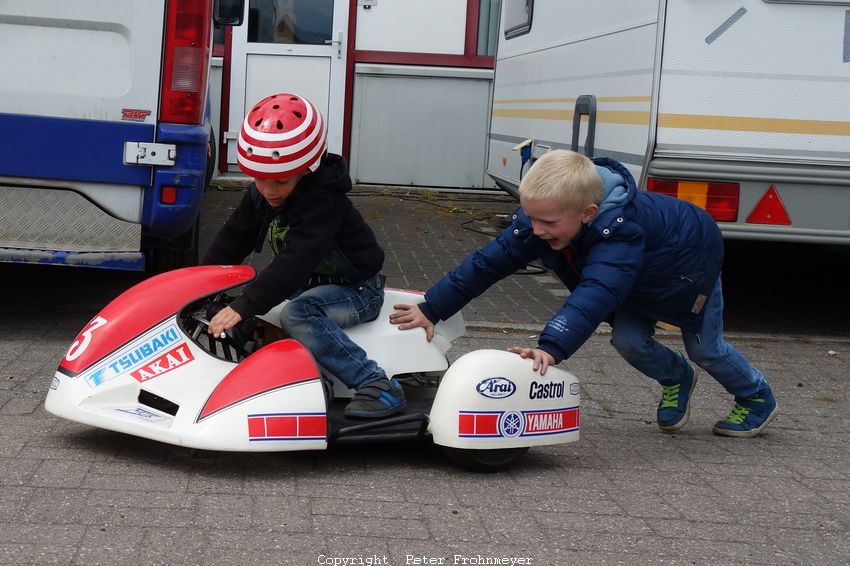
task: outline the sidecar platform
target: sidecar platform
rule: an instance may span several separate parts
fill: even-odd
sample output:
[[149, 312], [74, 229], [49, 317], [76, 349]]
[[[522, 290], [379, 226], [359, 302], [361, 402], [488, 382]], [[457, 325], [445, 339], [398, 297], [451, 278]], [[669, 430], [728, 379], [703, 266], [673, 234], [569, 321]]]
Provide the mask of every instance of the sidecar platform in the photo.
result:
[[[344, 416], [344, 409], [351, 400], [347, 398], [335, 399], [330, 405], [328, 411], [328, 443], [375, 442], [409, 441], [426, 436], [429, 421], [429, 415], [437, 389], [436, 379], [432, 385], [418, 384], [412, 386], [402, 377], [399, 381], [404, 389], [407, 406], [403, 411], [389, 417], [374, 419], [354, 419]], [[420, 380], [413, 380], [414, 384]]]

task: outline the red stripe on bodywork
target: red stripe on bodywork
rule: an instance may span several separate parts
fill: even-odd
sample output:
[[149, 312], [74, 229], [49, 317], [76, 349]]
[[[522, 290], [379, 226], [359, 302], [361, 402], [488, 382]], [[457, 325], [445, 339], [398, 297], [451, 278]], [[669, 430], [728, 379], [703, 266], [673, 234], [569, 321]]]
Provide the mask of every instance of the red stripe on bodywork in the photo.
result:
[[320, 378], [320, 373], [310, 353], [297, 340], [285, 339], [273, 343], [253, 353], [226, 375], [212, 393], [198, 416], [199, 421], [224, 408], [262, 393], [274, 390], [287, 385]]
[[474, 434], [475, 430], [475, 416], [471, 414], [464, 414], [459, 414], [458, 430], [459, 434]]
[[272, 414], [268, 415], [248, 415], [248, 431], [250, 440], [273, 439], [281, 439], [320, 438], [325, 437], [327, 433], [327, 420], [325, 414], [298, 415], [294, 414]]
[[498, 434], [498, 422], [499, 414], [478, 414], [476, 417], [475, 434]]
[[501, 413], [470, 413], [460, 412], [458, 420], [458, 435], [494, 435], [498, 434], [498, 423]]
[[564, 414], [565, 428], [571, 429], [579, 427], [579, 409], [577, 408], [565, 410]]
[[194, 300], [247, 282], [255, 277], [255, 270], [249, 266], [198, 266], [171, 271], [152, 277], [132, 287], [113, 300], [96, 316], [105, 320], [105, 324], [98, 325], [92, 330], [86, 330], [93, 324], [89, 323], [72, 344], [85, 344], [85, 350], [71, 361], [63, 358], [59, 367], [71, 375], [77, 374], [162, 321], [177, 313], [182, 307]]
[[304, 415], [299, 417], [299, 436], [304, 437], [323, 437], [327, 435], [327, 420], [325, 415]]
[[258, 417], [248, 417], [248, 428], [249, 438], [262, 438], [266, 436], [265, 417], [260, 416]]
[[298, 416], [286, 415], [288, 416], [272, 416], [266, 417], [266, 435], [269, 437], [293, 437], [298, 436]]

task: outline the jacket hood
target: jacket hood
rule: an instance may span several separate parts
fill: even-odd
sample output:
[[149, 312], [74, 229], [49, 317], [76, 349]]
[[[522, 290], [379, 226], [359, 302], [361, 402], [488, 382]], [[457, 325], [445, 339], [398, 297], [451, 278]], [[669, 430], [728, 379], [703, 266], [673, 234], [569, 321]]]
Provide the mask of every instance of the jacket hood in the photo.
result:
[[607, 211], [622, 206], [634, 198], [636, 187], [633, 177], [627, 169], [619, 163], [608, 158], [598, 158], [593, 160], [602, 179], [603, 185], [603, 195], [595, 220], [600, 217]]
[[352, 188], [351, 180], [348, 174], [347, 164], [343, 157], [336, 154], [328, 153], [323, 158], [319, 168], [314, 172], [307, 175], [300, 181], [296, 190], [299, 192], [316, 188], [324, 188], [344, 193], [349, 192]]

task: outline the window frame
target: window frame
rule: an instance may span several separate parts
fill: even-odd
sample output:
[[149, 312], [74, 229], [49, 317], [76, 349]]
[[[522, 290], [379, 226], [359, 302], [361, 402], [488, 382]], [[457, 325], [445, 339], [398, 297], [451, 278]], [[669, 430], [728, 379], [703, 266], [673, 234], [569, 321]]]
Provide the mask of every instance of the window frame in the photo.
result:
[[[505, 40], [509, 40], [524, 35], [530, 32], [533, 20], [534, 4], [534, 0], [525, 0], [528, 14], [527, 19], [525, 23], [515, 25], [510, 28], [506, 28], [504, 31]], [[509, 0], [503, 0], [503, 4], [506, 5]]]

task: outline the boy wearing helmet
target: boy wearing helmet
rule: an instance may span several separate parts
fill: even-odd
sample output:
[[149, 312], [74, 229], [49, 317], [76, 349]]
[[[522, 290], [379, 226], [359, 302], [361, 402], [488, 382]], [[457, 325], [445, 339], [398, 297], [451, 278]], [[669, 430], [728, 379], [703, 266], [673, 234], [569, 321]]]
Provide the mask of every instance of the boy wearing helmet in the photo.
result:
[[385, 256], [372, 231], [346, 195], [352, 185], [343, 157], [326, 152], [325, 126], [321, 114], [310, 101], [293, 94], [280, 93], [261, 100], [248, 113], [239, 134], [238, 166], [255, 180], [202, 259], [203, 264], [238, 264], [253, 251], [260, 251], [264, 238], [268, 240], [276, 256], [228, 307], [223, 308], [210, 320], [209, 331], [214, 336], [253, 316], [260, 315], [289, 298], [281, 314], [281, 324], [288, 334], [303, 344], [324, 367], [357, 392], [344, 411], [349, 418], [376, 418], [395, 414], [407, 406], [402, 389], [397, 380], [388, 380], [385, 372], [346, 336], [342, 329], [377, 318], [384, 299], [382, 267]]

